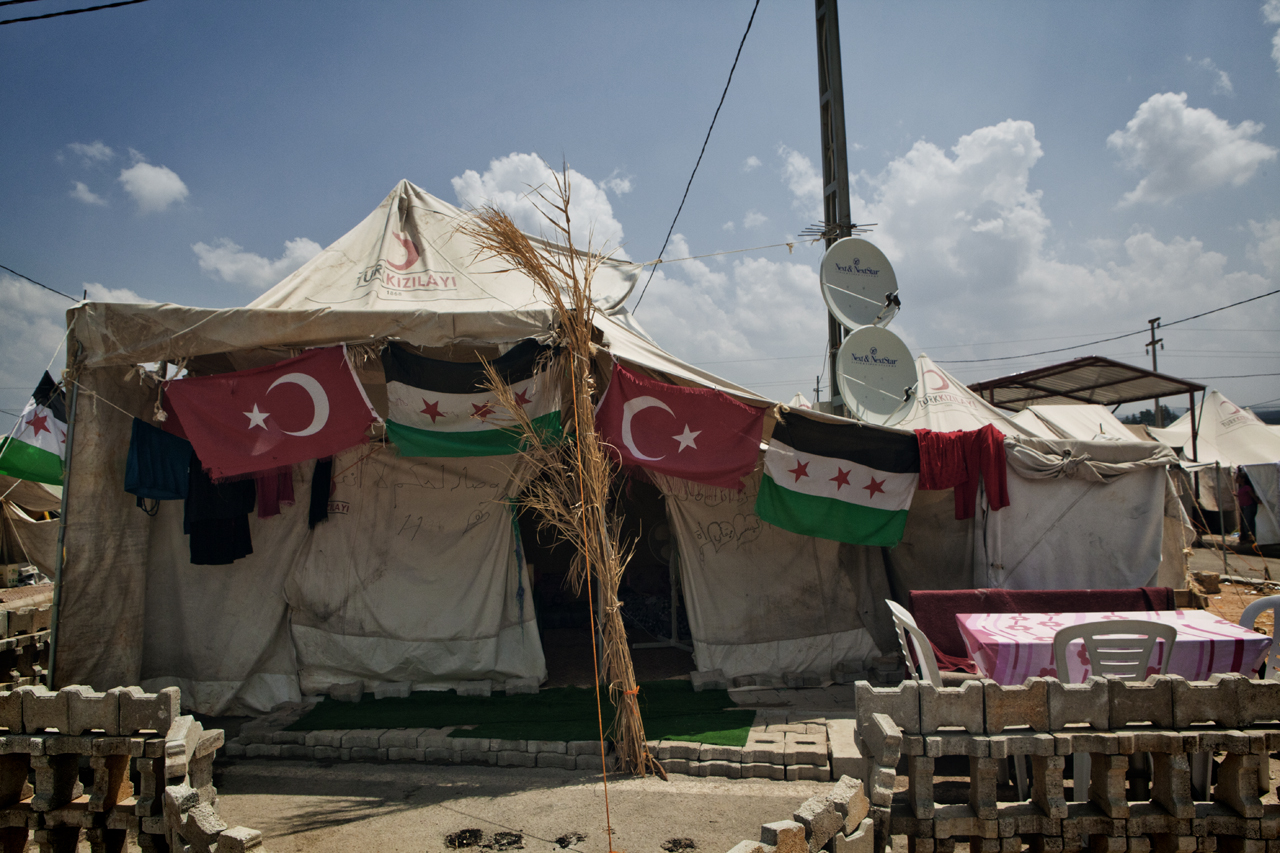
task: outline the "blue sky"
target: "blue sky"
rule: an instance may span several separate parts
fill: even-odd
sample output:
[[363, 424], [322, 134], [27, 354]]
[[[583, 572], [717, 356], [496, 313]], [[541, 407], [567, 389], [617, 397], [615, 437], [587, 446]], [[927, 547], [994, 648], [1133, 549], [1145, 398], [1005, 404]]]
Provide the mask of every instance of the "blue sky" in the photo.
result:
[[[507, 203], [520, 222], [534, 223], [522, 193], [565, 161], [575, 173], [577, 217], [631, 260], [654, 260], [678, 205], [752, 8], [752, 2], [524, 3], [153, 0], [120, 9], [1, 27], [0, 263], [70, 295], [220, 307], [245, 304], [362, 219], [404, 177], [451, 203]], [[889, 3], [844, 1], [840, 9], [855, 221], [880, 223], [869, 236], [895, 264], [904, 305], [892, 329], [968, 382], [1092, 353], [1149, 366], [1140, 336], [1054, 355], [971, 363], [960, 360], [1017, 356], [1145, 328], [1147, 318], [1177, 319], [1280, 288], [1280, 2]], [[785, 244], [821, 216], [813, 4], [763, 0], [666, 258]], [[635, 314], [665, 349], [780, 400], [811, 391], [824, 362], [825, 316], [815, 275], [822, 248], [801, 243], [662, 265]], [[1280, 374], [1279, 295], [1165, 330], [1160, 369], [1190, 378]], [[0, 272], [0, 411], [19, 410], [60, 341], [66, 300]], [[1280, 375], [1204, 380], [1241, 405], [1280, 404]], [[41, 0], [4, 9], [3, 19], [93, 4]]]

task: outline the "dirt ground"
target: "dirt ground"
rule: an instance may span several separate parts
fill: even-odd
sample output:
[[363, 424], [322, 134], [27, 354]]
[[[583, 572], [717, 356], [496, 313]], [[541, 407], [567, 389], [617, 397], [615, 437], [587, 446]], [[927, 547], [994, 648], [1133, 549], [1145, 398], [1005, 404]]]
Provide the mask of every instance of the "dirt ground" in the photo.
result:
[[[1219, 588], [1216, 592], [1206, 588], [1205, 584], [1193, 581], [1193, 586], [1208, 597], [1207, 609], [1227, 620], [1238, 623], [1241, 614], [1248, 605], [1258, 598], [1280, 594], [1280, 550], [1274, 546], [1250, 549], [1235, 547], [1227, 547], [1225, 572], [1221, 540], [1217, 537], [1206, 537], [1206, 544], [1214, 546], [1194, 548], [1189, 561], [1191, 574], [1204, 573], [1219, 576]], [[1273, 611], [1268, 610], [1258, 619], [1256, 626], [1274, 637]], [[1224, 577], [1247, 579], [1249, 583], [1227, 581]], [[1234, 539], [1227, 538], [1228, 545], [1234, 546]]]
[[[604, 793], [599, 774], [547, 769], [344, 763], [327, 766], [310, 762], [245, 759], [219, 762], [215, 779], [220, 795], [219, 812], [230, 825], [246, 825], [264, 832], [264, 847], [272, 853], [346, 853], [353, 850], [424, 853], [457, 849], [449, 845], [478, 840], [477, 850], [581, 851], [585, 853], [608, 853]], [[673, 778], [668, 783], [655, 778], [608, 780], [609, 807], [614, 834], [613, 850], [637, 853], [689, 850], [724, 853], [744, 839], [759, 839], [760, 823], [788, 819], [805, 799], [830, 787], [829, 783]]]

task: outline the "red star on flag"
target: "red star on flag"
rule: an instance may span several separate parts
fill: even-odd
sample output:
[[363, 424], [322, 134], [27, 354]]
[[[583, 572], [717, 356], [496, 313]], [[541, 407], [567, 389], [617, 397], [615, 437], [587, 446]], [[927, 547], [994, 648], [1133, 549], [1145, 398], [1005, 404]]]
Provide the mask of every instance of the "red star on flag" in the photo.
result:
[[831, 481], [837, 483], [837, 492], [845, 485], [850, 485], [848, 477], [850, 471], [838, 468], [838, 472], [836, 476], [828, 479]]
[[883, 487], [886, 480], [881, 480], [877, 481], [873, 476], [869, 483], [862, 488], [866, 489], [869, 493], [869, 498], [873, 498], [878, 493], [884, 493]]
[[795, 468], [789, 470], [789, 473], [795, 474], [795, 483], [802, 477], [808, 477], [809, 475], [807, 471], [807, 462], [800, 462], [798, 460]]
[[47, 425], [47, 416], [43, 415], [33, 414], [31, 418], [26, 422], [27, 426], [31, 427], [33, 432], [33, 437], [38, 436], [41, 431], [51, 432]]
[[490, 415], [494, 414], [494, 410], [488, 401], [481, 404], [471, 404], [474, 410], [472, 417], [481, 419], [482, 421], [487, 419]]
[[519, 404], [522, 407], [530, 405], [532, 401], [530, 397], [527, 395], [526, 390], [522, 390], [515, 394], [515, 402]]
[[434, 425], [438, 418], [443, 416], [440, 411], [438, 402], [429, 402], [423, 399], [424, 407], [420, 412], [431, 417]]

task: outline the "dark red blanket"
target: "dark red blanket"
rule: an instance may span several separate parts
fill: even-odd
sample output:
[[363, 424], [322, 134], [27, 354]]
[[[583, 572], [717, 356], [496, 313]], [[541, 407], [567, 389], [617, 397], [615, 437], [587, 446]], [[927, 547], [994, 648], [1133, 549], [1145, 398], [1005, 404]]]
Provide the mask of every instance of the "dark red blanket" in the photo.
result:
[[[909, 605], [918, 625], [930, 639], [937, 651], [950, 658], [969, 659], [955, 616], [959, 613], [1074, 612], [1102, 612], [1176, 609], [1173, 589], [1167, 587], [1147, 588], [1076, 590], [1018, 590], [986, 589], [941, 591], [925, 590], [909, 592]], [[969, 669], [962, 664], [948, 667], [940, 655], [939, 664], [942, 668]]]

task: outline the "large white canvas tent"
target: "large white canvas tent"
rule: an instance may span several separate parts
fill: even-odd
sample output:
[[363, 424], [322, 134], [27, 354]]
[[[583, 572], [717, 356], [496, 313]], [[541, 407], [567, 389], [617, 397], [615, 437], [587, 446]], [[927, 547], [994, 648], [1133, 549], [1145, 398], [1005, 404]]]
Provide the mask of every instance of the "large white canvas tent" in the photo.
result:
[[1032, 405], [1022, 411], [1031, 413], [1061, 437], [1085, 440], [1103, 440], [1134, 441], [1136, 437], [1108, 408], [1097, 404]]
[[47, 577], [53, 577], [57, 527], [57, 521], [44, 516], [60, 511], [61, 488], [31, 481], [17, 480], [5, 475], [0, 475], [0, 563], [27, 561]]
[[907, 415], [896, 426], [901, 429], [913, 430], [922, 428], [940, 432], [979, 429], [989, 424], [994, 425], [1007, 436], [1055, 438], [1056, 434], [1042, 424], [1032, 421], [1015, 420], [1012, 412], [998, 408], [983, 400], [923, 353], [916, 360], [918, 388]]
[[1197, 435], [1193, 445], [1191, 411], [1186, 413], [1167, 428], [1149, 430], [1154, 437], [1179, 450], [1184, 466], [1199, 476], [1199, 503], [1209, 511], [1234, 511], [1233, 483], [1230, 475], [1231, 467], [1244, 467], [1262, 501], [1257, 518], [1257, 541], [1262, 544], [1280, 544], [1280, 499], [1277, 495], [1276, 467], [1280, 462], [1280, 437], [1250, 411], [1237, 406], [1218, 391], [1212, 390], [1203, 395], [1196, 412]]

